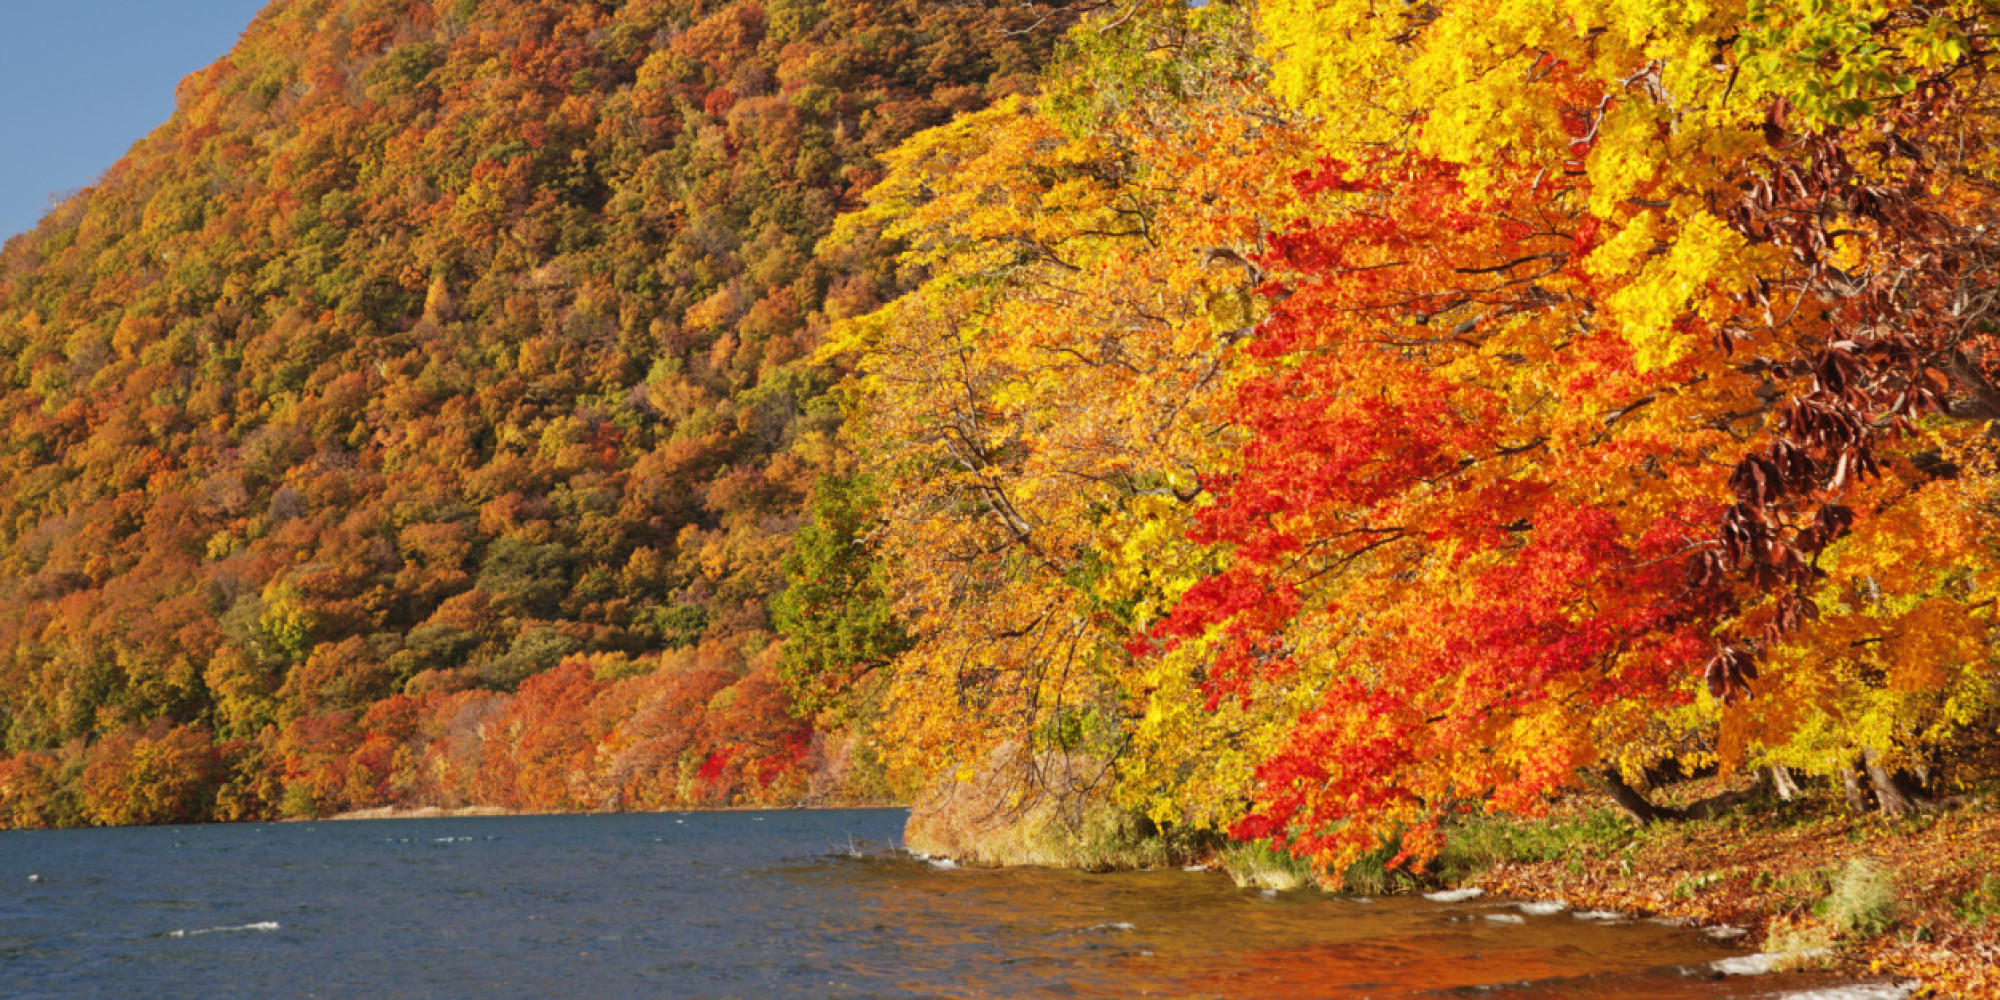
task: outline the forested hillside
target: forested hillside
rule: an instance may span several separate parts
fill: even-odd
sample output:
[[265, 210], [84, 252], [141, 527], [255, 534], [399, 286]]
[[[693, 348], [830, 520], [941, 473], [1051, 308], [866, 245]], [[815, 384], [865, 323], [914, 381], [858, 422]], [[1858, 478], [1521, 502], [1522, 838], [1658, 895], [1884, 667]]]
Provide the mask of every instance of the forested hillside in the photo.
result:
[[876, 308], [891, 294], [888, 258], [868, 243], [816, 255], [819, 240], [882, 174], [876, 156], [916, 132], [1031, 88], [1058, 29], [1039, 5], [958, 5], [906, 0], [275, 0], [226, 59], [183, 82], [174, 118], [0, 257], [0, 590], [0, 826], [310, 815], [386, 803], [586, 808], [797, 799], [818, 774], [830, 795], [865, 777], [793, 715], [777, 678], [769, 602], [804, 500], [820, 475], [841, 472], [829, 370], [810, 357], [828, 324]]

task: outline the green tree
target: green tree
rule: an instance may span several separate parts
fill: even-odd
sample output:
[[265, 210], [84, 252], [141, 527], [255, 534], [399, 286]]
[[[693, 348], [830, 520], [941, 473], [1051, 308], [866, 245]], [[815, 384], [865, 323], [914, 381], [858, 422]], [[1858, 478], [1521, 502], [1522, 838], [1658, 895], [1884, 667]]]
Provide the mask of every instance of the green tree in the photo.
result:
[[866, 675], [908, 649], [912, 640], [898, 618], [886, 588], [887, 574], [870, 536], [879, 526], [877, 488], [867, 476], [826, 476], [818, 484], [809, 507], [809, 520], [799, 531], [784, 566], [788, 587], [773, 601], [773, 617], [785, 640], [778, 671], [799, 715], [833, 725], [850, 719], [854, 710], [850, 693]]

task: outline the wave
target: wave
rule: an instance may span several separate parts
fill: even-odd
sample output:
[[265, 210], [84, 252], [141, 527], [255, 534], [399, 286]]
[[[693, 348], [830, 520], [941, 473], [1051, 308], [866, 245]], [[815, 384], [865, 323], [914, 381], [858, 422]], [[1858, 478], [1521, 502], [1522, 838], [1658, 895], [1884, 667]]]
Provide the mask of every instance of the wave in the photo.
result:
[[1460, 889], [1428, 893], [1424, 894], [1425, 899], [1433, 902], [1446, 903], [1459, 902], [1475, 898], [1484, 894], [1483, 889], [1473, 888]]
[[[1722, 959], [1712, 962], [1709, 967], [1714, 971], [1729, 975], [1760, 975], [1769, 973], [1802, 961], [1820, 958], [1829, 953], [1825, 948], [1796, 953], [1759, 953]], [[1816, 995], [1809, 992], [1801, 995], [1808, 996]]]
[[164, 935], [171, 938], [185, 938], [217, 933], [248, 932], [269, 932], [281, 929], [281, 925], [274, 921], [266, 921], [232, 926], [221, 926], [198, 929], [177, 929]]

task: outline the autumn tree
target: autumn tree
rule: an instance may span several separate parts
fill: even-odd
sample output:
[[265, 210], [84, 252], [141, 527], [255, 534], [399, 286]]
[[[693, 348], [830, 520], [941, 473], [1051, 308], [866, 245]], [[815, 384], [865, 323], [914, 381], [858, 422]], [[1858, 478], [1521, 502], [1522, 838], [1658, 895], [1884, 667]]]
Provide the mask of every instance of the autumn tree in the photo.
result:
[[1555, 9], [1481, 1], [1392, 10], [1341, 0], [1290, 0], [1247, 7], [1133, 9], [1072, 34], [1073, 56], [1042, 99], [972, 115], [906, 143], [846, 237], [907, 240], [912, 291], [843, 327], [837, 345], [859, 359], [853, 437], [885, 484], [883, 552], [915, 644], [891, 666], [899, 746], [964, 764], [1003, 740], [1054, 746], [1088, 733], [1094, 751], [1117, 759], [1125, 794], [1159, 815], [1287, 844], [1333, 871], [1386, 842], [1417, 864], [1439, 845], [1439, 825], [1480, 809], [1534, 811], [1578, 781], [1604, 781], [1642, 818], [1665, 816], [1631, 785], [1651, 765], [1787, 766], [1825, 775], [1867, 763], [1885, 809], [1902, 795], [1895, 772], [1992, 708], [1987, 486], [1983, 139], [1983, 12], [1974, 6], [1630, 8], [1581, 0]]
[[[1262, 91], [1240, 10], [1144, 4], [1114, 27], [1096, 24], [1072, 33], [1072, 50], [1042, 99], [1007, 102], [917, 137], [889, 157], [889, 174], [835, 239], [900, 241], [907, 293], [838, 329], [833, 349], [857, 366], [848, 432], [882, 495], [878, 550], [913, 644], [894, 661], [880, 741], [894, 770], [932, 774], [939, 759], [968, 765], [1005, 746], [1127, 762], [1120, 794], [1180, 821], [1188, 770], [1229, 772], [1236, 755], [1208, 758], [1184, 741], [1174, 682], [1141, 668], [1130, 645], [1209, 559], [1185, 532], [1204, 495], [1203, 471], [1235, 438], [1218, 409], [1237, 345], [1256, 324], [1261, 238], [1288, 211], [1283, 177], [1293, 148], [1281, 113]], [[1166, 718], [1135, 728], [1159, 706]], [[1111, 775], [1103, 765], [1074, 773]]]

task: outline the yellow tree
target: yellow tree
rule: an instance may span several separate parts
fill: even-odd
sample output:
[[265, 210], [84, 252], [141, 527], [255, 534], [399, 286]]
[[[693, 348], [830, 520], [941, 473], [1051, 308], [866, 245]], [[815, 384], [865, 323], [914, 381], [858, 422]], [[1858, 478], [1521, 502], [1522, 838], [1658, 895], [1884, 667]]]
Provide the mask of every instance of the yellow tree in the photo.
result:
[[1204, 779], [1215, 801], [1240, 801], [1254, 756], [1244, 740], [1224, 754], [1190, 755], [1195, 732], [1219, 732], [1167, 667], [1135, 668], [1131, 644], [1209, 558], [1186, 534], [1216, 454], [1235, 445], [1234, 431], [1218, 413], [1236, 346], [1261, 318], [1259, 257], [1265, 235], [1295, 211], [1285, 177], [1299, 164], [1298, 135], [1263, 90], [1241, 13], [1160, 4], [1100, 35], [1100, 24], [1079, 29], [1069, 68], [1040, 100], [1017, 99], [916, 137], [889, 158], [889, 175], [835, 238], [902, 240], [909, 294], [838, 329], [832, 350], [853, 356], [851, 435], [884, 494], [882, 550], [915, 645], [895, 662], [884, 742], [897, 766], [928, 773], [939, 760], [972, 763], [999, 745], [1078, 751], [1119, 763], [1133, 791], [1176, 819], [1202, 819], [1177, 808], [1194, 769], [1229, 775]]

